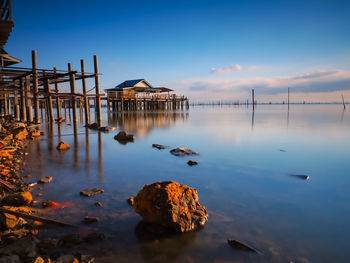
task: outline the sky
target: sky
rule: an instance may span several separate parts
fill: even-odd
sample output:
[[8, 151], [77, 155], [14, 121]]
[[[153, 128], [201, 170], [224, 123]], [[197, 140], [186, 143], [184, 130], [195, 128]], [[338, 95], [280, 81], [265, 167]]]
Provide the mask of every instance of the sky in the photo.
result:
[[192, 0], [133, 1], [53, 0], [12, 0], [13, 18], [15, 25], [5, 48], [9, 54], [24, 61], [17, 66], [31, 67], [31, 50], [37, 50], [39, 68], [56, 68], [67, 70], [67, 63], [71, 62], [76, 70], [80, 70], [80, 59], [86, 59], [86, 71], [93, 72], [93, 55], [98, 55], [101, 78], [101, 89], [112, 88], [125, 80], [143, 78], [153, 85], [168, 87], [196, 102], [219, 100], [243, 100], [250, 99], [251, 88], [255, 90], [256, 99], [261, 102], [280, 102], [286, 99], [286, 91], [290, 88], [292, 102], [311, 101], [330, 102], [340, 102], [342, 93], [346, 101], [350, 101], [350, 1], [311, 1], [278, 1]]

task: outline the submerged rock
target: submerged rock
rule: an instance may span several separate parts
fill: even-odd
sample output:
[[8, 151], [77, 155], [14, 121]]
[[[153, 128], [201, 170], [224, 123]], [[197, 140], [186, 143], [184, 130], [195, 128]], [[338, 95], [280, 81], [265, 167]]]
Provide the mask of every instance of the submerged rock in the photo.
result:
[[129, 142], [133, 142], [135, 138], [135, 136], [124, 131], [120, 131], [117, 135], [113, 136], [115, 137], [113, 138], [119, 142], [123, 143], [124, 141], [124, 143]]
[[198, 165], [198, 162], [190, 160], [186, 163], [190, 166]]
[[89, 128], [89, 129], [98, 130], [99, 129], [99, 125], [96, 123], [91, 123], [93, 124], [89, 124], [85, 126]]
[[39, 183], [43, 184], [51, 182], [53, 178], [50, 176], [45, 176], [47, 177], [40, 178], [38, 182]]
[[90, 243], [94, 243], [102, 240], [106, 237], [105, 236], [103, 233], [93, 232], [89, 234], [84, 238], [84, 239], [85, 242]]
[[199, 204], [197, 192], [195, 189], [179, 183], [170, 181], [166, 181], [164, 182], [159, 182], [144, 186], [134, 199], [134, 209], [146, 222], [158, 224], [168, 228], [170, 228], [178, 232], [185, 232], [197, 229], [198, 228], [204, 226], [209, 217], [205, 207]]
[[167, 148], [163, 145], [157, 144], [152, 144], [152, 147], [155, 148], [159, 149], [159, 150]]
[[80, 195], [89, 197], [92, 196], [103, 193], [104, 191], [103, 189], [93, 188], [89, 188], [82, 190], [80, 193]]
[[109, 127], [108, 126], [104, 126], [102, 127], [101, 127], [97, 130], [104, 132], [109, 132]]
[[193, 155], [197, 155], [199, 154], [195, 152], [190, 149], [181, 147], [180, 147], [170, 150], [170, 153], [176, 156], [182, 156]]
[[66, 151], [70, 149], [70, 145], [69, 144], [62, 141], [61, 141], [56, 148], [58, 149], [56, 150], [62, 151]]
[[85, 216], [82, 222], [85, 224], [89, 224], [96, 223], [100, 220], [99, 219], [94, 217]]
[[42, 203], [42, 207], [45, 208], [50, 208], [57, 207], [58, 205], [58, 203], [51, 201], [46, 201]]
[[30, 192], [19, 192], [17, 193], [9, 194], [4, 197], [1, 201], [2, 206], [3, 205], [14, 206], [26, 206], [31, 204], [33, 200], [32, 196]]

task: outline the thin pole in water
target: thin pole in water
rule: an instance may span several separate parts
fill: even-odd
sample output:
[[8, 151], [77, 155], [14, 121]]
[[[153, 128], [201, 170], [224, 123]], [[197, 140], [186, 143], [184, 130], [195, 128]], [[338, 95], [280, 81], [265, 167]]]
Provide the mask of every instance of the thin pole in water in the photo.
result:
[[253, 111], [255, 108], [255, 102], [254, 93], [254, 89], [252, 89], [252, 99]]
[[290, 107], [290, 88], [288, 88], [288, 111]]
[[342, 93], [342, 96], [343, 106], [345, 110], [346, 108], [343, 95]]

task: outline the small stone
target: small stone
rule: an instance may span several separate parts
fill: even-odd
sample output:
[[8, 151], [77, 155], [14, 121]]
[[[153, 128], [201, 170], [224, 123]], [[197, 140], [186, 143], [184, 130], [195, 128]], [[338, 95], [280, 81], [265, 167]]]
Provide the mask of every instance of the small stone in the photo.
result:
[[57, 207], [58, 205], [58, 203], [51, 201], [46, 201], [42, 203], [42, 207], [45, 208], [50, 208]]
[[131, 206], [133, 207], [134, 203], [134, 197], [130, 197], [127, 199], [127, 203]]
[[94, 205], [98, 206], [103, 207], [102, 203], [100, 202], [95, 202]]
[[82, 190], [80, 193], [80, 195], [88, 197], [103, 193], [104, 191], [103, 189], [93, 188], [89, 188]]
[[190, 149], [181, 147], [180, 147], [170, 150], [170, 153], [176, 156], [182, 156], [193, 155], [197, 155], [199, 154], [195, 152]]
[[30, 135], [31, 138], [34, 139], [32, 138], [37, 138], [41, 136], [40, 133], [40, 131], [38, 130], [31, 130], [29, 135]]
[[135, 136], [124, 131], [120, 131], [117, 135], [114, 136], [114, 139], [121, 143], [132, 142], [134, 141], [135, 137]]
[[56, 148], [58, 149], [56, 150], [62, 151], [66, 151], [70, 149], [70, 145], [62, 141], [61, 141]]
[[95, 262], [95, 258], [89, 255], [81, 255], [80, 258], [80, 262], [83, 263], [91, 263]]
[[94, 217], [85, 216], [82, 222], [85, 224], [89, 224], [96, 223], [100, 220], [99, 219]]
[[36, 196], [38, 197], [42, 197], [44, 195], [41, 193], [37, 193]]
[[186, 163], [190, 166], [197, 165], [198, 165], [198, 162], [190, 160]]
[[39, 256], [40, 257], [38, 257], [32, 262], [35, 263], [45, 263], [44, 259], [43, 258]]
[[100, 126], [99, 131], [105, 132], [109, 132], [109, 127], [107, 126], [103, 126], [105, 127], [101, 127]]
[[45, 176], [47, 177], [39, 178], [41, 179], [37, 182], [43, 184], [51, 182], [53, 178], [50, 176]]
[[152, 147], [155, 148], [159, 149], [159, 150], [167, 148], [163, 145], [157, 144], [152, 144]]
[[91, 123], [93, 124], [89, 124], [86, 126], [90, 129], [97, 130], [99, 129], [99, 125], [96, 123]]

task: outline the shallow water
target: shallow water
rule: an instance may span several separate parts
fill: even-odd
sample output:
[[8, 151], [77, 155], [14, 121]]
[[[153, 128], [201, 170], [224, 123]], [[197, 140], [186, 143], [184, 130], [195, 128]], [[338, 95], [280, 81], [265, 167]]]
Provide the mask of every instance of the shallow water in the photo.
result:
[[[40, 140], [31, 142], [28, 151], [26, 172], [32, 175], [30, 182], [47, 175], [54, 177], [52, 182], [33, 191], [45, 194], [38, 201], [50, 200], [66, 204], [65, 208], [47, 211], [49, 216], [75, 224], [78, 228], [42, 230], [42, 235], [60, 234], [69, 231], [84, 234], [92, 230], [104, 233], [107, 237], [104, 241], [75, 249], [96, 255], [100, 262], [329, 262], [349, 262], [350, 210], [350, 113], [349, 109], [344, 111], [340, 105], [292, 105], [289, 113], [284, 105], [258, 106], [253, 114], [251, 108], [239, 107], [193, 107], [189, 111], [103, 114], [104, 124], [117, 129], [108, 133], [86, 130], [81, 123], [75, 128], [68, 122], [59, 126], [41, 125], [46, 134]], [[202, 231], [178, 235], [158, 236], [146, 234], [139, 224], [140, 218], [125, 201], [128, 197], [133, 196], [146, 184], [166, 180], [174, 180], [198, 189], [200, 203], [208, 207], [209, 221]], [[227, 239], [236, 239], [259, 250], [260, 255], [236, 251], [228, 246]], [[175, 157], [168, 152], [172, 147], [189, 147], [201, 155], [193, 157]], [[125, 130], [136, 135], [136, 142], [123, 145], [113, 139], [118, 130]], [[100, 187], [105, 190], [104, 194], [89, 198], [78, 196], [81, 190], [88, 187]], [[85, 215], [100, 217], [99, 223], [86, 226], [80, 223]], [[61, 139], [73, 147], [64, 154], [58, 152], [55, 148]], [[150, 147], [154, 143], [168, 145], [169, 149], [161, 150]], [[198, 161], [198, 166], [190, 167], [185, 163], [190, 159]], [[308, 175], [308, 180], [292, 175]], [[103, 204], [103, 208], [94, 205], [98, 200]]]

